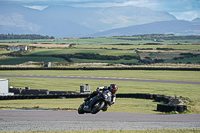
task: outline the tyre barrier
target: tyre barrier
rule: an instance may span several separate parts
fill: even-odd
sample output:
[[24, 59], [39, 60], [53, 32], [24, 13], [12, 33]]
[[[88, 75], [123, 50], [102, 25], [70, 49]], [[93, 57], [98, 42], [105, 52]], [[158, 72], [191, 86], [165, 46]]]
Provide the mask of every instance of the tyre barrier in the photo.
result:
[[[165, 97], [164, 95], [154, 94], [136, 93], [127, 93], [125, 94], [116, 94], [116, 97], [119, 98], [131, 98], [146, 99], [150, 99], [155, 101], [156, 102], [162, 102], [165, 104], [157, 104], [157, 111], [163, 112], [167, 112], [176, 111], [180, 113], [185, 112], [183, 111], [187, 110], [187, 106], [185, 105], [177, 105], [180, 103], [179, 99], [181, 98], [171, 97]], [[0, 100], [7, 100], [24, 99], [54, 99], [63, 98], [61, 99], [68, 98], [84, 98], [88, 97], [89, 94], [83, 94], [76, 92], [71, 91], [70, 93], [69, 90], [66, 94], [66, 92], [58, 93], [60, 92], [56, 91], [57, 93], [54, 92], [50, 94], [46, 95], [29, 95], [22, 95], [4, 96], [0, 96]]]
[[186, 109], [187, 111], [187, 106], [185, 105], [177, 105], [163, 104], [157, 104], [157, 111], [164, 112], [169, 112], [176, 111], [180, 113], [183, 113]]
[[90, 94], [83, 94], [79, 95], [73, 94], [72, 95], [68, 94], [59, 94], [57, 95], [20, 95], [6, 96], [0, 96], [0, 100], [9, 100], [24, 99], [51, 99], [66, 98], [84, 98], [88, 96]]
[[146, 99], [153, 99], [153, 95], [151, 94], [137, 93], [129, 93], [125, 94], [116, 94], [116, 97], [121, 98], [133, 98]]

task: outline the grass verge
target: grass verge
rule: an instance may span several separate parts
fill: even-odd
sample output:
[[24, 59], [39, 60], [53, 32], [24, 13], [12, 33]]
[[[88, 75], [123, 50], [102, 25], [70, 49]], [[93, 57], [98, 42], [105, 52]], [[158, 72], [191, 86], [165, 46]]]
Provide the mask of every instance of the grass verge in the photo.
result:
[[[9, 108], [11, 109], [20, 108], [31, 109], [29, 108], [38, 109], [49, 109], [54, 110], [58, 109], [67, 110], [77, 110], [80, 104], [82, 104], [84, 99], [83, 98], [79, 98], [75, 99], [71, 98], [69, 99], [50, 99], [52, 100], [46, 99], [39, 99], [15, 100], [5, 100], [1, 101], [1, 105], [0, 108]], [[121, 98], [117, 98], [116, 101], [116, 103], [110, 107], [109, 107], [107, 112], [115, 112], [134, 113], [160, 113], [155, 111], [156, 109], [157, 104], [151, 100], [137, 99], [131, 99]]]
[[66, 71], [66, 70], [24, 70], [6, 70], [4, 71], [0, 71], [0, 75], [42, 75], [61, 76], [81, 76], [100, 77], [110, 77], [127, 78], [131, 78], [148, 79], [167, 80], [185, 81], [189, 81], [200, 82], [200, 71], [180, 71], [160, 70], [87, 70], [70, 70]]

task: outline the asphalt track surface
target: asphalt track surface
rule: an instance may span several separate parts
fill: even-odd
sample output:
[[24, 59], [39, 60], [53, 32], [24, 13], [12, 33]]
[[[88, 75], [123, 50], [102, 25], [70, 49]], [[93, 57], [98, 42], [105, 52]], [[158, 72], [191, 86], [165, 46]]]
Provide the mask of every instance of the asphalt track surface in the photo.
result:
[[200, 85], [200, 82], [183, 81], [179, 81], [165, 80], [160, 80], [146, 79], [142, 79], [126, 78], [120, 78], [104, 77], [95, 77], [79, 76], [51, 76], [35, 75], [0, 75], [0, 77], [18, 77], [33, 78], [53, 78], [68, 79], [78, 79], [85, 80], [83, 79], [88, 80], [108, 80], [121, 81], [125, 81], [140, 82], [145, 82], [160, 83], [168, 83], [181, 84], [185, 84]]
[[63, 111], [41, 110], [0, 110], [0, 131], [4, 132], [11, 131], [55, 131], [78, 130], [100, 130], [98, 129], [105, 130], [133, 130], [156, 129], [200, 129], [200, 114], [178, 114], [174, 115], [154, 114], [127, 113], [107, 112], [100, 112], [97, 114], [78, 114], [77, 111]]

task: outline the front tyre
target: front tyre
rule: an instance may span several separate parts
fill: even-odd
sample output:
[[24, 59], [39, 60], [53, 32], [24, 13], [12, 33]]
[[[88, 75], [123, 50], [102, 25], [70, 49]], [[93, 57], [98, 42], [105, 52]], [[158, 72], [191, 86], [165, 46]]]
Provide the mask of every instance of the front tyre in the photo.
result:
[[91, 111], [91, 114], [96, 114], [97, 113], [104, 107], [105, 103], [104, 101], [97, 101], [94, 105]]
[[85, 113], [83, 109], [83, 105], [80, 105], [78, 109], [78, 114], [84, 114]]

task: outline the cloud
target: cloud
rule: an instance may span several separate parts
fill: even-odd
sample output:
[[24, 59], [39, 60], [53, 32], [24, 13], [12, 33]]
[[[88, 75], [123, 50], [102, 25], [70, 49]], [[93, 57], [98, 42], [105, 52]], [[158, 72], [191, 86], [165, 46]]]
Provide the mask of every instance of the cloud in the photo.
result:
[[29, 8], [38, 10], [42, 10], [48, 7], [49, 6], [38, 6], [36, 5], [32, 6], [28, 6], [24, 5], [24, 7], [28, 7]]
[[[145, 7], [151, 9], [155, 11], [165, 11], [170, 13], [180, 19], [190, 20], [195, 17], [200, 17], [199, 13], [197, 12], [200, 12], [200, 0], [0, 0], [1, 1], [13, 1], [18, 2], [29, 3], [29, 5], [28, 6], [32, 8], [41, 10], [43, 8], [38, 6], [44, 5], [61, 4], [68, 5], [76, 7], [109, 7], [124, 6], [128, 6]], [[183, 16], [186, 15], [185, 17]]]
[[171, 14], [175, 15], [177, 18], [177, 19], [182, 20], [186, 20], [190, 21], [198, 17], [200, 17], [200, 12], [195, 10], [191, 10], [193, 11], [179, 12], [172, 12]]
[[132, 1], [123, 0], [113, 1], [115, 0], [106, 1], [102, 0], [104, 1], [87, 1], [87, 3], [81, 2], [83, 3], [74, 3], [73, 6], [80, 7], [107, 7], [122, 6], [131, 6], [146, 7], [156, 7], [158, 4], [149, 0], [130, 0]]

